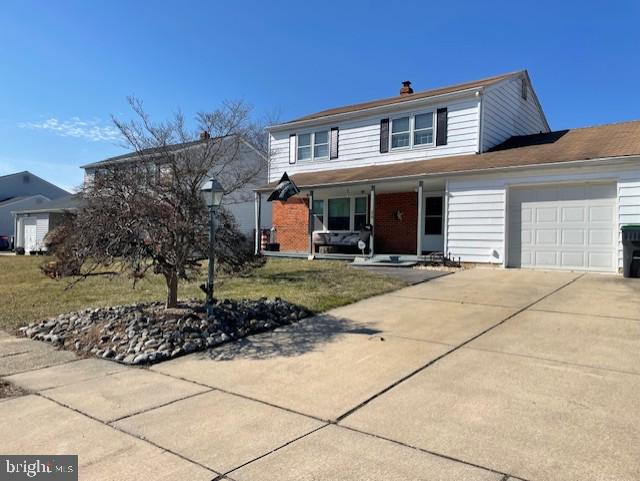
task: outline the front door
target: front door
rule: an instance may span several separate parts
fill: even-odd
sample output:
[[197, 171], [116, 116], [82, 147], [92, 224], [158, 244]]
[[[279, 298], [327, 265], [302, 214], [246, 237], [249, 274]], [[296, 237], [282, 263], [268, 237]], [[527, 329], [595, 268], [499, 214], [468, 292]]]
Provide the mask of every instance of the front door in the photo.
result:
[[423, 238], [422, 247], [423, 252], [442, 252], [444, 247], [444, 195], [440, 193], [436, 194], [428, 194], [425, 195], [424, 202]]

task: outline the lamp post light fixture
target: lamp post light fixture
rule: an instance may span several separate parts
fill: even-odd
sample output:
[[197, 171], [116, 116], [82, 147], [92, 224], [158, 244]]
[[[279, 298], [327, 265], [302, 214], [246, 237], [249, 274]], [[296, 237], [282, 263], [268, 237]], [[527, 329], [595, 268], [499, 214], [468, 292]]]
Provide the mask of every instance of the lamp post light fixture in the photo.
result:
[[214, 178], [210, 178], [201, 186], [201, 191], [209, 211], [209, 234], [208, 257], [208, 274], [206, 288], [206, 299], [207, 315], [210, 316], [213, 314], [214, 274], [214, 248], [215, 226], [215, 216], [222, 202], [224, 190], [221, 184]]

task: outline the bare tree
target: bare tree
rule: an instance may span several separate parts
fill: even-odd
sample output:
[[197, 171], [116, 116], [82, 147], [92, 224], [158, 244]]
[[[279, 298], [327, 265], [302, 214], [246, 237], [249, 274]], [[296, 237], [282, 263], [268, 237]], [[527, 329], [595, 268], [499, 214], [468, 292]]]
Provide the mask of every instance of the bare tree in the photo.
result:
[[[85, 262], [84, 272], [88, 273], [105, 266], [118, 267], [133, 274], [134, 279], [139, 279], [150, 271], [163, 276], [167, 285], [166, 307], [173, 307], [177, 304], [179, 280], [192, 280], [199, 272], [201, 258], [208, 256], [208, 214], [200, 189], [209, 176], [215, 177], [229, 194], [251, 185], [266, 167], [263, 132], [250, 119], [250, 109], [242, 102], [227, 102], [219, 110], [199, 113], [197, 117], [198, 130], [191, 132], [187, 129], [182, 114], [178, 113], [168, 122], [152, 123], [139, 100], [130, 97], [129, 102], [137, 118], [132, 121], [113, 120], [134, 155], [106, 163], [95, 171], [93, 181], [86, 184], [82, 193], [83, 206], [73, 220], [75, 258], [81, 257]], [[221, 266], [237, 272], [255, 263], [256, 259], [251, 253], [251, 241], [239, 232], [232, 216], [223, 207], [219, 215], [216, 249]], [[262, 155], [245, 156], [248, 150]]]

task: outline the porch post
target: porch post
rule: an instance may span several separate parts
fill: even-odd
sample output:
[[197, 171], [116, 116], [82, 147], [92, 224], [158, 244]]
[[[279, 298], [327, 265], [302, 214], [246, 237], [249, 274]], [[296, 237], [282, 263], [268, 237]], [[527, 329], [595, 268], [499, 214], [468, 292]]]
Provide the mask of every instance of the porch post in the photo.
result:
[[424, 206], [423, 185], [423, 181], [418, 181], [417, 200], [418, 204], [417, 215], [417, 256], [422, 256], [422, 246], [424, 226], [424, 214], [423, 210]]
[[309, 258], [314, 257], [313, 234], [314, 221], [313, 216], [313, 210], [314, 194], [312, 189], [308, 195], [308, 203], [309, 201], [308, 210], [308, 228], [309, 242], [308, 240], [309, 246]]
[[370, 198], [370, 203], [369, 222], [371, 226], [371, 233], [369, 251], [369, 256], [373, 258], [374, 252], [375, 226], [375, 185], [371, 185]]
[[261, 241], [261, 193], [257, 191], [254, 194], [255, 221], [255, 254], [259, 255], [261, 251], [260, 247]]

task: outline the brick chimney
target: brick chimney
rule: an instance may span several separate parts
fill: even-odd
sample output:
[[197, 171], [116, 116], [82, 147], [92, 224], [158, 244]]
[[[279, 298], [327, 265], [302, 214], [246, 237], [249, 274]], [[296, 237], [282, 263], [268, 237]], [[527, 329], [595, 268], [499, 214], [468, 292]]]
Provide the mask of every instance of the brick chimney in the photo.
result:
[[405, 96], [411, 94], [415, 93], [414, 92], [411, 86], [411, 81], [406, 80], [402, 82], [402, 86], [400, 90], [400, 96]]
[[204, 130], [200, 132], [200, 140], [203, 140], [210, 139], [210, 134], [208, 131]]

